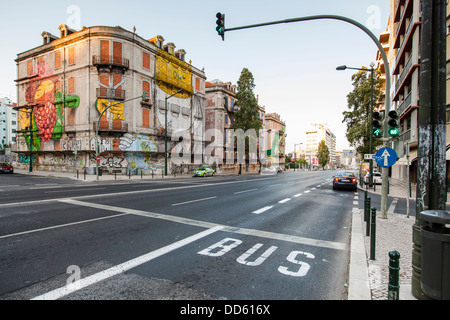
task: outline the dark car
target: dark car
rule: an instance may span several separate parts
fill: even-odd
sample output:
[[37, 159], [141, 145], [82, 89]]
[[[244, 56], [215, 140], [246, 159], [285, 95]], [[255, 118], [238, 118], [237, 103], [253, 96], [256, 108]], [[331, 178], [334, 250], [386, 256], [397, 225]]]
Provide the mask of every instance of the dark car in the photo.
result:
[[13, 173], [13, 169], [12, 165], [10, 165], [6, 163], [0, 163], [0, 173]]
[[357, 189], [357, 181], [356, 177], [353, 172], [343, 171], [338, 171], [334, 177], [333, 182], [333, 190], [340, 189], [350, 189], [356, 191]]

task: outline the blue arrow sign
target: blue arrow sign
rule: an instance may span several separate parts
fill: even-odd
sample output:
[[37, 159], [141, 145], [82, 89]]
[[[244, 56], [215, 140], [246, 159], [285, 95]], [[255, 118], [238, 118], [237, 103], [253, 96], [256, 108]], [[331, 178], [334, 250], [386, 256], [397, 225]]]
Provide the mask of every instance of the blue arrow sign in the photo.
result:
[[393, 149], [386, 147], [379, 149], [373, 157], [373, 158], [379, 166], [384, 167], [391, 167], [397, 160], [397, 155], [396, 153]]

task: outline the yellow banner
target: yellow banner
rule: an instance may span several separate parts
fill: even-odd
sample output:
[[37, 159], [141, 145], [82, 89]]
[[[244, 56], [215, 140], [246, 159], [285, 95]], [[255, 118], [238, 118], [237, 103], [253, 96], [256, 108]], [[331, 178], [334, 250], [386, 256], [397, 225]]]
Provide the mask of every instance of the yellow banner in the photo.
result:
[[159, 50], [156, 60], [156, 79], [159, 87], [168, 94], [175, 94], [179, 89], [183, 89], [185, 91], [179, 96], [186, 98], [190, 96], [193, 92], [192, 83], [192, 70], [190, 65], [185, 62], [181, 61], [162, 50]]

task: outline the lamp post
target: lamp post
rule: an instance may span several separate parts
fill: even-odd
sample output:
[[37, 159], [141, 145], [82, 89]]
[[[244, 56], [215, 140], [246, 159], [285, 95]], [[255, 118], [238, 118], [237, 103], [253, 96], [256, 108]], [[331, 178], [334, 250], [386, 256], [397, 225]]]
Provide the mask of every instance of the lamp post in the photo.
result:
[[168, 173], [167, 161], [167, 109], [168, 111], [167, 103], [168, 99], [169, 99], [174, 96], [183, 92], [185, 90], [183, 89], [179, 89], [176, 93], [169, 96], [165, 98], [165, 125], [164, 129], [165, 135], [165, 175], [166, 177]]
[[[370, 125], [369, 134], [369, 154], [372, 154], [373, 146], [373, 142], [372, 131], [373, 127], [372, 122], [373, 118], [372, 113], [373, 113], [374, 85], [374, 70], [373, 65], [371, 65], [371, 69], [363, 68], [359, 68], [349, 67], [345, 65], [341, 66], [337, 66], [336, 70], [341, 71], [348, 69], [358, 70], [367, 72], [368, 71], [372, 72], [371, 73], [371, 100], [369, 118]], [[369, 188], [373, 187], [373, 159], [369, 159]]]
[[101, 118], [106, 111], [112, 107], [117, 105], [123, 103], [137, 99], [141, 98], [144, 101], [148, 99], [147, 91], [143, 91], [143, 92], [142, 96], [140, 96], [112, 104], [109, 105], [105, 107], [105, 108], [101, 113], [97, 121], [96, 130], [96, 144], [95, 142], [96, 148], [96, 179], [99, 180], [99, 173], [98, 175], [99, 167], [99, 161], [97, 161], [97, 159], [100, 153], [99, 152], [99, 145], [98, 140], [99, 126]]
[[294, 170], [295, 172], [296, 158], [296, 146], [298, 145], [302, 145], [302, 143], [297, 143], [299, 144], [294, 144]]

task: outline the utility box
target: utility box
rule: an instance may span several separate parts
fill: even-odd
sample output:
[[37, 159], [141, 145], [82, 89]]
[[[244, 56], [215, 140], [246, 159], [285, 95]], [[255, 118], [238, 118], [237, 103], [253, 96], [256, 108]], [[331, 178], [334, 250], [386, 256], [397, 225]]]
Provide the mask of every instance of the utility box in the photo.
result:
[[450, 299], [450, 213], [443, 210], [428, 210], [420, 212], [420, 219], [425, 223], [421, 230], [421, 286], [424, 293], [431, 298], [441, 300], [446, 300]]

